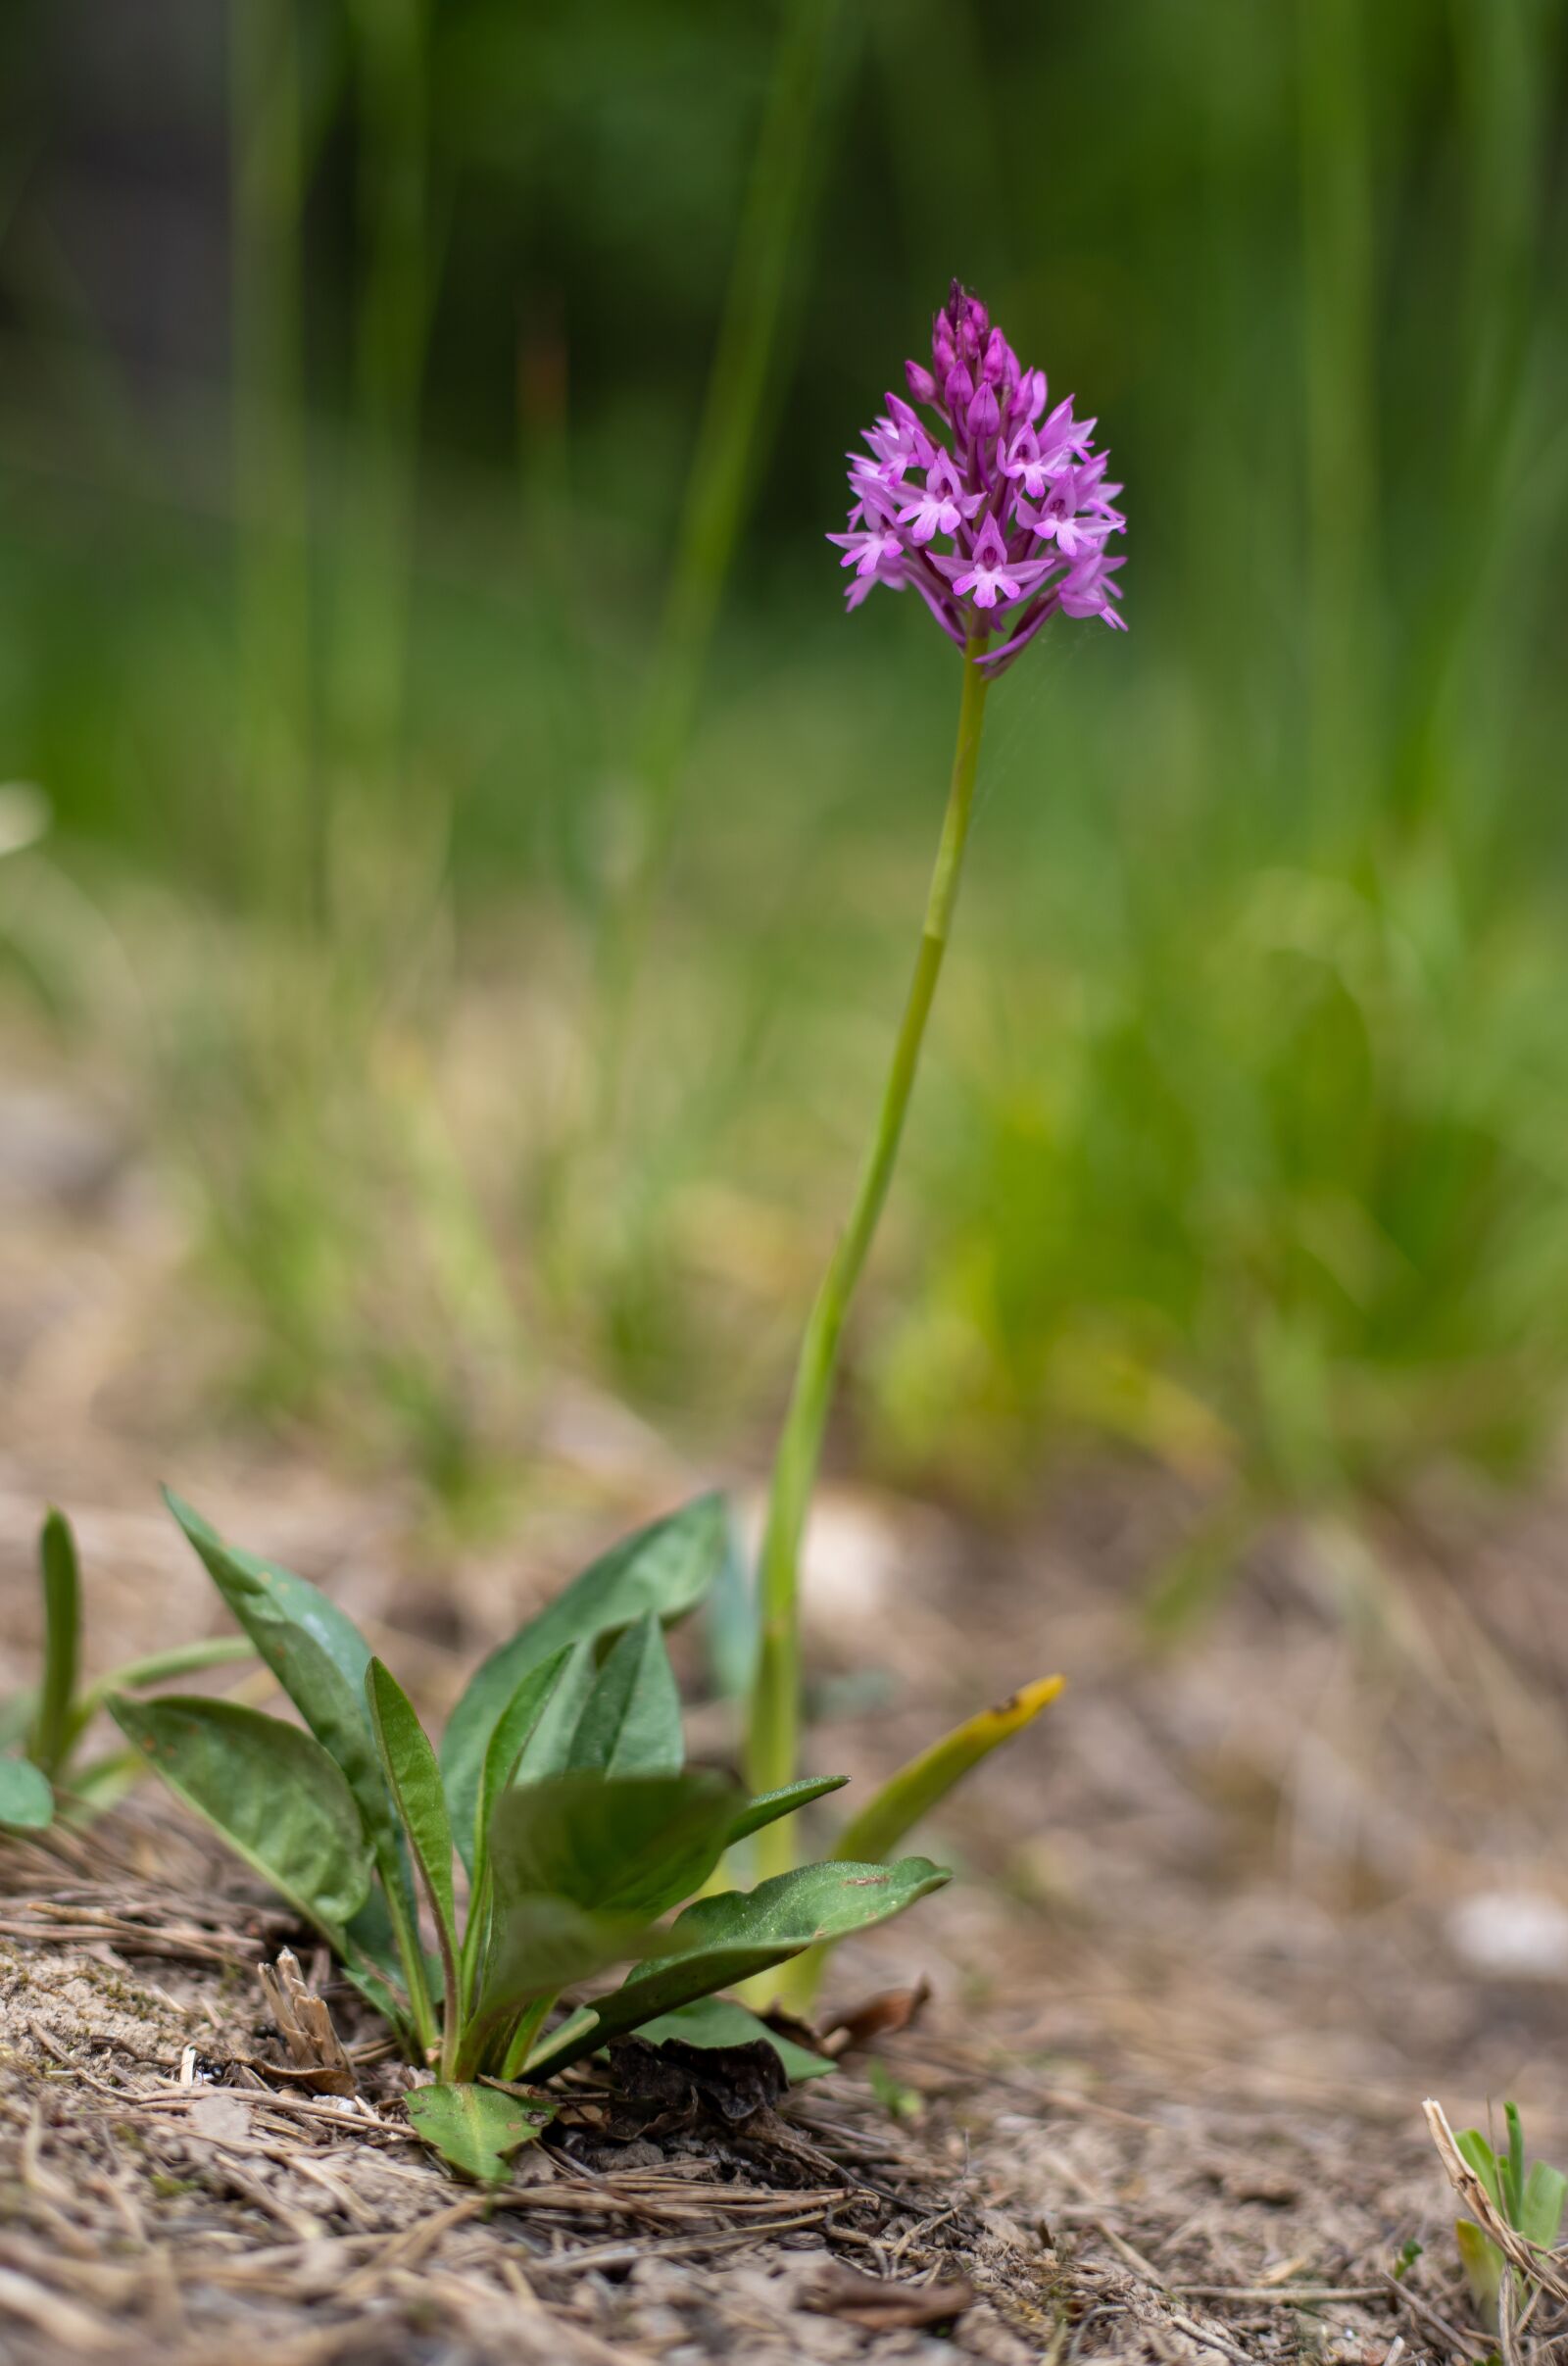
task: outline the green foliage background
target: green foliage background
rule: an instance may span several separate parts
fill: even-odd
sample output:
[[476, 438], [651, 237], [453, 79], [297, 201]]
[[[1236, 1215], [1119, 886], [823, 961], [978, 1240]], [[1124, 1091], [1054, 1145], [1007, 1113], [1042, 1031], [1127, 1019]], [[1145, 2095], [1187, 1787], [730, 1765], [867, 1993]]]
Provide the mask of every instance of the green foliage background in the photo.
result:
[[[840, 522], [842, 454], [957, 271], [1103, 428], [1128, 494], [1127, 639], [1069, 629], [997, 695], [967, 897], [890, 1231], [854, 1345], [849, 1410], [876, 1465], [993, 1503], [1027, 1493], [1051, 1458], [1108, 1436], [1176, 1465], [1226, 1524], [1263, 1505], [1396, 1489], [1437, 1459], [1514, 1467], [1554, 1432], [1568, 1355], [1564, 516], [1565, 43], [1561, 0], [784, 0], [725, 10], [687, 1], [232, 0], [229, 10], [14, 0], [0, 28], [0, 772], [42, 785], [55, 827], [0, 863], [4, 994], [130, 1065], [195, 1201], [209, 1269], [242, 1311], [251, 1397], [421, 1463], [450, 1492], [524, 1442], [554, 1373], [586, 1369], [711, 1447], [763, 1441], [806, 1298], [847, 1193], [905, 971], [937, 817], [957, 682], [922, 615], [888, 597], [846, 622], [823, 530]], [[770, 367], [747, 368], [778, 297]]]

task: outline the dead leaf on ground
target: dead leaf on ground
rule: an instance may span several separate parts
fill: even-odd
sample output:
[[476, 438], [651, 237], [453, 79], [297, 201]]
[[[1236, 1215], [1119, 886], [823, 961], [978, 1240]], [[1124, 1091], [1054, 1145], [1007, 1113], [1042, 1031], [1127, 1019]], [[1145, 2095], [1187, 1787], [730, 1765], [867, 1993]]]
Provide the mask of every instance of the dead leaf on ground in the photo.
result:
[[899, 2033], [913, 2024], [932, 1994], [929, 1981], [922, 1977], [915, 1986], [879, 1992], [844, 2013], [829, 2025], [825, 2037], [837, 2041], [827, 2048], [836, 2056], [863, 2047], [878, 2038]]
[[871, 2332], [916, 2330], [951, 2321], [972, 2306], [976, 2294], [967, 2281], [956, 2278], [920, 2285], [872, 2278], [845, 2265], [824, 2270], [808, 2296], [810, 2307]]

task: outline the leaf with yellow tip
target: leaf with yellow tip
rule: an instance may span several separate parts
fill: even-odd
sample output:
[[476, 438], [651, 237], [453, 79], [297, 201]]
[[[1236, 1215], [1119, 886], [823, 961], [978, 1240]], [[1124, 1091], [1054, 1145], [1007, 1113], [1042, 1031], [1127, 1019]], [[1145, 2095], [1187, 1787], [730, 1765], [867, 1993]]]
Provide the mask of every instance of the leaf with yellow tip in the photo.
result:
[[983, 1710], [956, 1727], [895, 1773], [846, 1828], [833, 1853], [840, 1860], [880, 1862], [961, 1779], [994, 1750], [1026, 1727], [1062, 1690], [1065, 1678], [1054, 1674], [1029, 1684], [999, 1704]]
[[[884, 1862], [913, 1827], [991, 1752], [1026, 1727], [1062, 1690], [1065, 1678], [1054, 1675], [1030, 1683], [1004, 1701], [964, 1721], [906, 1764], [880, 1790], [846, 1829], [832, 1854], [837, 1861]], [[785, 1996], [796, 2009], [807, 2009], [814, 1996], [828, 1949], [820, 1946], [755, 1983], [746, 2000], [760, 2004], [770, 1996]]]

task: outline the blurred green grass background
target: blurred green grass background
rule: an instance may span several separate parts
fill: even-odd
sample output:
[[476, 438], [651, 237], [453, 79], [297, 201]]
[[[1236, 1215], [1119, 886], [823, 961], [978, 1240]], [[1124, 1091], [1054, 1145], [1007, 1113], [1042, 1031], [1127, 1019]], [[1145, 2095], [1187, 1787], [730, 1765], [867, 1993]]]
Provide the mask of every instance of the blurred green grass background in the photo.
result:
[[43, 789], [53, 827], [0, 862], [0, 992], [60, 1044], [121, 1069], [193, 1212], [200, 1272], [234, 1319], [236, 1395], [468, 1500], [520, 1457], [560, 1374], [589, 1374], [710, 1454], [761, 1453], [806, 1302], [849, 1189], [908, 961], [951, 742], [956, 667], [912, 604], [883, 598], [847, 622], [824, 531], [842, 521], [842, 455], [957, 271], [1110, 441], [1129, 515], [1126, 639], [1067, 626], [997, 694], [966, 898], [895, 1204], [852, 1346], [846, 1418], [865, 1465], [996, 1511], [1106, 1441], [1174, 1468], [1194, 1493], [1194, 1560], [1170, 1580], [1177, 1607], [1271, 1508], [1391, 1499], [1438, 1464], [1517, 1474], [1559, 1433], [1568, 1361], [1568, 817], [1563, 793], [1568, 198], [1562, 0], [1116, 1], [793, 0], [721, 11], [684, 0], [13, 0], [0, 30], [0, 772]]

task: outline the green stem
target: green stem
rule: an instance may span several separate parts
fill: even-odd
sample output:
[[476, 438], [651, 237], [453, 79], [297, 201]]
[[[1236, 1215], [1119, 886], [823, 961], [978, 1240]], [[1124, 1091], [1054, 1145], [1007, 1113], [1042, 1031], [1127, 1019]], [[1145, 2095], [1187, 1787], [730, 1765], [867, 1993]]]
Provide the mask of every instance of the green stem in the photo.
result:
[[[796, 1776], [800, 1718], [798, 1570], [802, 1542], [833, 1392], [840, 1340], [849, 1306], [870, 1249], [890, 1186], [927, 1023], [949, 938], [972, 810], [988, 679], [976, 662], [986, 643], [982, 633], [965, 650], [962, 696], [949, 800], [928, 898], [923, 931], [872, 1142], [849, 1222], [838, 1240], [807, 1324], [773, 1472], [760, 1576], [760, 1641], [749, 1721], [746, 1772], [757, 1793], [781, 1788]], [[789, 1821], [783, 1818], [758, 1836], [758, 1866], [763, 1875], [788, 1870], [794, 1860]]]
[[404, 1970], [416, 2039], [422, 2056], [427, 2058], [442, 2037], [430, 1991], [426, 1963], [416, 1918], [411, 1912], [402, 1872], [395, 1850], [377, 1851], [377, 1863], [397, 1947]]
[[506, 2080], [516, 2080], [522, 2076], [539, 2034], [555, 2000], [552, 1995], [538, 1999], [527, 2008], [511, 2037], [504, 2055], [499, 2075]]
[[459, 1971], [465, 2018], [471, 2011], [481, 1981], [490, 1923], [492, 1885], [488, 1860], [486, 1855], [476, 1862], [461, 1951]]

